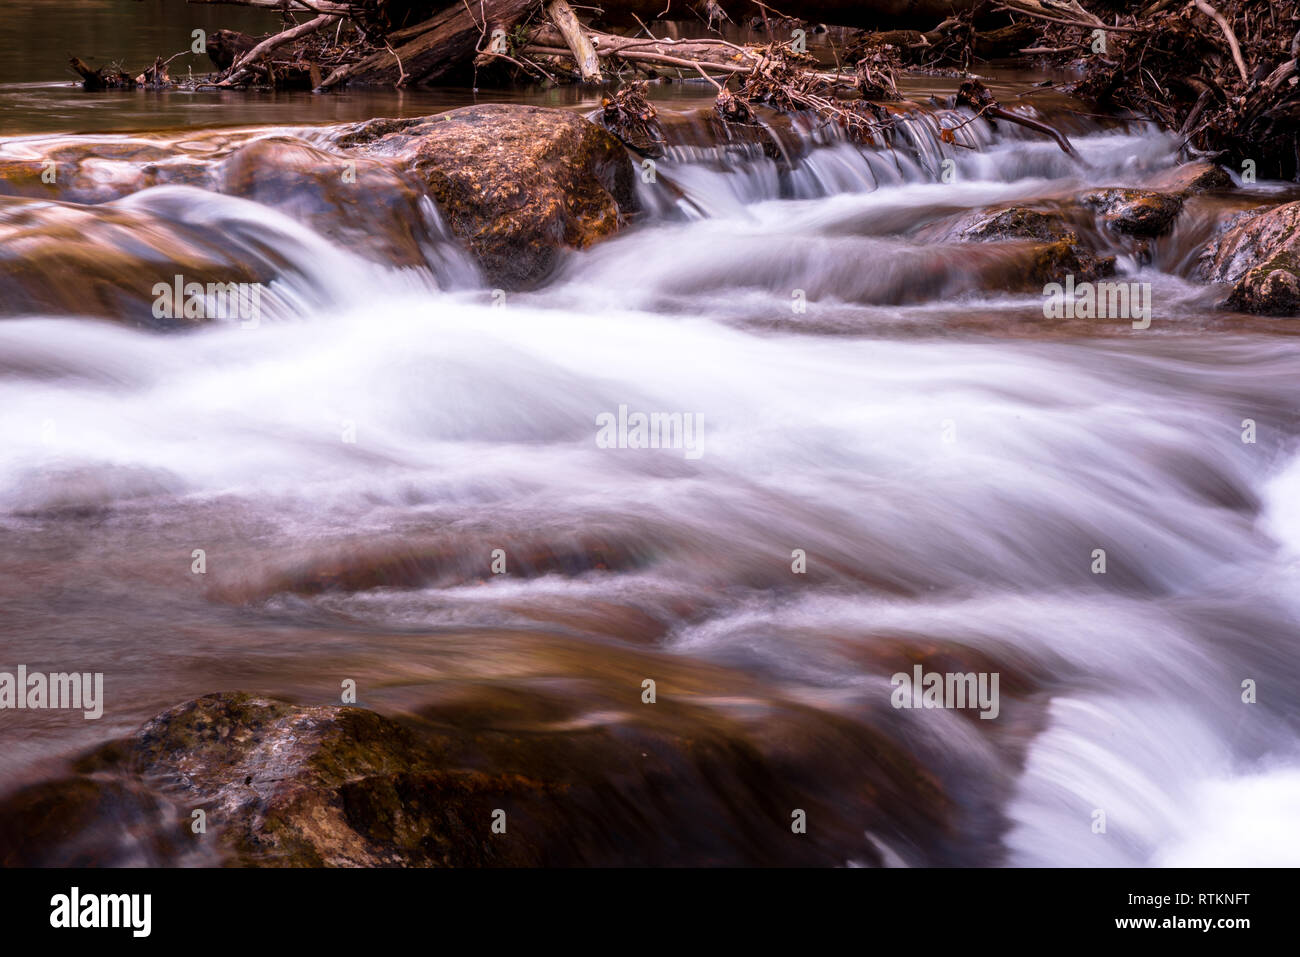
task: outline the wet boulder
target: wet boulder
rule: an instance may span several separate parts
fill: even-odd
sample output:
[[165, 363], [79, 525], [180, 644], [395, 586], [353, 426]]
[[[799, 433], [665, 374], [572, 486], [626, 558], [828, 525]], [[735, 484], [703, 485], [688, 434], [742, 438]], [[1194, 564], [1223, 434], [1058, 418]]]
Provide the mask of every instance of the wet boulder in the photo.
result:
[[1064, 241], [1078, 243], [1077, 235], [1060, 214], [1055, 214], [1024, 206], [1014, 206], [998, 210], [981, 212], [965, 219], [958, 227], [958, 237], [965, 240], [994, 241], [1017, 239], [1028, 239], [1052, 243]]
[[[1034, 291], [1048, 284], [1061, 281], [1064, 276], [1071, 275], [1078, 281], [1092, 281], [1114, 274], [1115, 256], [1101, 256], [1076, 242], [1067, 240], [1040, 244], [1035, 250], [1026, 267], [1023, 289]], [[1015, 284], [1009, 284], [1009, 288], [1015, 288]]]
[[491, 283], [507, 288], [530, 288], [545, 280], [565, 249], [582, 249], [613, 235], [636, 206], [633, 168], [623, 143], [603, 129], [569, 111], [528, 106], [495, 104], [463, 108], [416, 120], [376, 120], [343, 130], [334, 145], [402, 158], [434, 197], [453, 235], [470, 249]]
[[[943, 754], [909, 749], [893, 727], [904, 719], [877, 695], [872, 722], [769, 697], [745, 681], [711, 686], [719, 669], [612, 649], [608, 676], [537, 681], [447, 680], [422, 688], [423, 702], [393, 719], [359, 707], [295, 704], [240, 692], [213, 694], [178, 705], [151, 719], [135, 735], [103, 745], [75, 762], [71, 775], [27, 786], [0, 801], [0, 863], [9, 866], [165, 864], [194, 863], [233, 866], [735, 866], [880, 864], [882, 854], [866, 831], [895, 834], [917, 859], [977, 862], [996, 851], [997, 819], [982, 805], [970, 824], [983, 833], [972, 843], [963, 810], [948, 789], [967, 769], [946, 767]], [[659, 700], [652, 708], [643, 703], [641, 675], [657, 675]], [[792, 809], [803, 809], [817, 825], [805, 834], [791, 829]], [[616, 662], [631, 655], [639, 662], [631, 671]], [[963, 833], [966, 850], [953, 846], [953, 833]]]
[[91, 206], [0, 197], [0, 315], [57, 314], [103, 317], [157, 329], [189, 328], [207, 320], [187, 315], [182, 307], [157, 310], [159, 282], [170, 289], [177, 275], [204, 287], [259, 286], [272, 275], [265, 264], [240, 258], [239, 252], [212, 241], [200, 230], [160, 219], [146, 210], [110, 204]]
[[1105, 189], [1085, 194], [1081, 200], [1083, 204], [1095, 210], [1101, 215], [1106, 226], [1127, 236], [1148, 238], [1160, 235], [1168, 231], [1182, 208], [1184, 199], [1180, 195], [1152, 190], [1124, 189]]
[[1080, 281], [1091, 281], [1113, 274], [1115, 263], [1115, 256], [1102, 256], [1082, 240], [1064, 211], [1048, 211], [1026, 206], [1014, 206], [980, 212], [964, 217], [949, 233], [949, 237], [964, 241], [985, 242], [1029, 241], [1033, 243], [1028, 258], [1019, 264], [1014, 275], [1005, 277], [1006, 288], [1026, 291], [1059, 280], [1068, 273]]
[[1213, 163], [1199, 161], [1185, 164], [1160, 172], [1145, 182], [1145, 187], [1150, 190], [1171, 194], [1183, 198], [1199, 193], [1230, 189], [1235, 185], [1228, 173], [1221, 167]]
[[1300, 316], [1300, 202], [1293, 202], [1265, 211], [1252, 211], [1240, 215], [1229, 222], [1226, 229], [1205, 249], [1198, 263], [1198, 273], [1205, 281], [1234, 284], [1225, 305], [1230, 309], [1267, 315]]
[[422, 192], [389, 163], [371, 157], [347, 156], [324, 152], [297, 138], [268, 136], [243, 146], [221, 162], [219, 191], [261, 203], [309, 225], [335, 243], [381, 263], [401, 267], [425, 265], [421, 244], [430, 241], [420, 208]]
[[[232, 865], [289, 866], [489, 865], [534, 863], [528, 842], [491, 841], [490, 816], [508, 794], [534, 786], [519, 777], [440, 770], [436, 756], [396, 723], [364, 709], [348, 707], [303, 707], [233, 691], [195, 699], [158, 715], [132, 737], [105, 745], [77, 762], [78, 776], [37, 784], [8, 799], [0, 832], [0, 861], [6, 865], [176, 863], [186, 860]], [[203, 811], [204, 829], [196, 834], [194, 811]]]

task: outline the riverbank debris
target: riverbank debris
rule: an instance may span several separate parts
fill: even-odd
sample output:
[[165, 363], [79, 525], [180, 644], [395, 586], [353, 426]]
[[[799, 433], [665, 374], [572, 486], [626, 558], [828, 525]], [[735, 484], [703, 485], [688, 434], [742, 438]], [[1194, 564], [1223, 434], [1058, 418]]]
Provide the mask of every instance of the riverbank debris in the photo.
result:
[[[301, 88], [322, 92], [356, 84], [404, 87], [435, 84], [610, 83], [617, 87], [649, 79], [708, 80], [718, 88], [720, 116], [744, 122], [759, 101], [780, 110], [811, 110], [856, 138], [870, 139], [880, 122], [877, 104], [897, 97], [896, 77], [905, 70], [954, 68], [952, 76], [978, 84], [972, 69], [995, 58], [1065, 68], [1076, 75], [1063, 89], [1101, 111], [1149, 119], [1178, 134], [1188, 152], [1260, 176], [1294, 179], [1300, 166], [1300, 0], [1272, 0], [1268, 5], [1236, 0], [1154, 0], [1137, 9], [1109, 0], [971, 0], [909, 4], [905, 18], [893, 3], [788, 2], [780, 13], [753, 0], [703, 4], [698, 14], [711, 36], [659, 21], [665, 11], [649, 0], [618, 0], [580, 18], [567, 0], [480, 0], [472, 5], [441, 0], [204, 0], [283, 12], [284, 30], [261, 39], [218, 29], [205, 46], [218, 72], [208, 83], [218, 88]], [[115, 64], [94, 70], [74, 56], [71, 63], [88, 90], [168, 86], [163, 60], [134, 77]], [[1061, 132], [968, 90], [956, 100], [991, 119], [1013, 122], [1051, 137], [1069, 154], [1074, 151]], [[752, 5], [749, 30], [766, 34], [766, 42], [731, 42], [719, 30], [740, 21]], [[832, 33], [850, 42], [825, 41], [820, 60], [809, 51], [810, 35]]]

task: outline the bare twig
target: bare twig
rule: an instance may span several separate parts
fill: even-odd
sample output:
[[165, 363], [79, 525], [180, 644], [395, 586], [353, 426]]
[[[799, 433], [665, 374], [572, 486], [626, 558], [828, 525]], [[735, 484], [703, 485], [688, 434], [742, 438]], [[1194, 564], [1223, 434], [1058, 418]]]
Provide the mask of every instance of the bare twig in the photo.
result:
[[1235, 63], [1239, 71], [1243, 84], [1249, 85], [1249, 75], [1243, 59], [1239, 43], [1232, 27], [1219, 11], [1204, 0], [1193, 0], [1194, 6], [1202, 13], [1215, 21], [1225, 36]]
[[229, 75], [215, 85], [222, 87], [231, 86], [245, 78], [256, 64], [277, 49], [289, 43], [333, 25], [339, 18], [334, 15], [323, 15], [274, 35], [258, 44], [233, 63]]

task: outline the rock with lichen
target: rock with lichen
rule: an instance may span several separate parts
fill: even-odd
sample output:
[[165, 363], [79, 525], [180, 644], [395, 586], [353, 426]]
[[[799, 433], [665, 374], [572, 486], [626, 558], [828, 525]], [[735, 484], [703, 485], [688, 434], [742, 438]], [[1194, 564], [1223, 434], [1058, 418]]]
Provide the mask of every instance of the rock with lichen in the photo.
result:
[[[4, 807], [4, 826], [0, 828], [0, 863], [7, 865], [147, 864], [178, 863], [188, 858], [235, 865], [294, 866], [492, 865], [537, 863], [535, 843], [524, 840], [493, 842], [486, 821], [516, 793], [545, 787], [520, 776], [442, 770], [436, 754], [396, 723], [361, 707], [303, 706], [236, 692], [211, 695], [181, 704], [155, 717], [131, 738], [103, 746], [76, 762], [78, 776], [38, 784], [11, 797]], [[193, 811], [202, 811], [209, 833], [194, 833]]]
[[1086, 193], [1081, 199], [1083, 204], [1097, 211], [1102, 217], [1104, 224], [1117, 232], [1130, 236], [1147, 238], [1161, 235], [1169, 230], [1183, 206], [1183, 199], [1180, 195], [1152, 190], [1126, 189], [1107, 189]]
[[1008, 279], [1009, 287], [1026, 290], [1059, 280], [1065, 275], [1071, 274], [1079, 281], [1091, 281], [1113, 274], [1116, 257], [1100, 255], [1083, 241], [1061, 211], [1048, 211], [1026, 206], [1012, 206], [993, 210], [986, 210], [966, 217], [953, 228], [951, 235], [960, 240], [980, 242], [1030, 241], [1034, 244], [1018, 275]]
[[637, 206], [632, 165], [624, 145], [610, 133], [570, 111], [518, 105], [493, 104], [463, 108], [416, 120], [377, 120], [343, 131], [335, 145], [375, 154], [400, 157], [429, 190], [453, 235], [467, 246], [492, 284], [507, 288], [528, 288], [540, 284], [556, 265], [563, 250], [585, 248], [613, 235]]
[[1198, 273], [1205, 281], [1234, 284], [1225, 304], [1230, 309], [1267, 315], [1300, 316], [1300, 202], [1293, 202], [1265, 211], [1252, 211], [1236, 216], [1203, 252], [1198, 263]]

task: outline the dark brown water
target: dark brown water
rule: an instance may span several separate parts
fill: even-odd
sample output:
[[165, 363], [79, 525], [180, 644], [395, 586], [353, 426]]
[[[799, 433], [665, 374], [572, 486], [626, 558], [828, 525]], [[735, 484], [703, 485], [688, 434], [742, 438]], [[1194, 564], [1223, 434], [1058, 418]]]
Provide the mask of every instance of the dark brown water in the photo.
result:
[[[232, 29], [258, 36], [276, 31], [281, 21], [277, 13], [243, 8], [187, 4], [180, 0], [83, 0], [7, 0], [0, 8], [0, 133], [135, 131], [253, 124], [324, 123], [365, 119], [375, 116], [417, 116], [482, 101], [473, 90], [459, 87], [430, 90], [356, 90], [323, 97], [300, 91], [249, 94], [217, 91], [105, 91], [86, 96], [76, 74], [67, 64], [70, 55], [78, 56], [94, 68], [115, 63], [134, 75], [160, 56], [166, 59], [180, 53], [168, 67], [174, 78], [211, 73], [214, 68], [207, 56], [190, 53], [193, 30]], [[518, 100], [553, 106], [599, 102], [596, 93], [569, 88], [495, 91], [491, 101]]]

